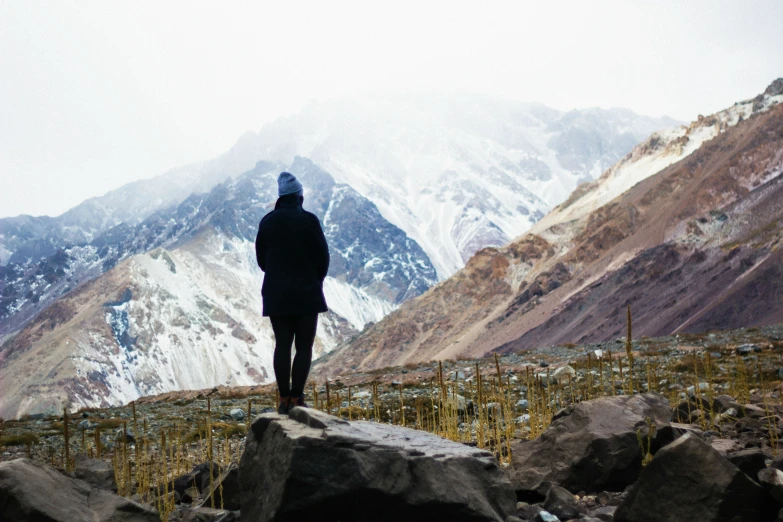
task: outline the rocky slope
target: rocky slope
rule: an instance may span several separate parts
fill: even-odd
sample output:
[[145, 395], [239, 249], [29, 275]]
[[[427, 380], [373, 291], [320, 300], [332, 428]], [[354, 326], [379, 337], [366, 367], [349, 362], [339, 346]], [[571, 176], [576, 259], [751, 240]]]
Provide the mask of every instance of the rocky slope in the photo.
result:
[[608, 340], [624, 331], [626, 305], [633, 305], [637, 334], [663, 335], [675, 332], [765, 324], [783, 320], [783, 310], [779, 296], [783, 288], [780, 242], [783, 201], [783, 80], [777, 80], [762, 95], [672, 131], [653, 135], [595, 182], [581, 187], [525, 235], [503, 248], [486, 248], [471, 258], [464, 269], [415, 300], [408, 303], [321, 362], [319, 371], [326, 375], [411, 362], [484, 354], [493, 350], [516, 351], [554, 343]]
[[[365, 519], [384, 503], [396, 503], [389, 513], [410, 509], [411, 516], [440, 514], [459, 505], [461, 514], [485, 507], [481, 485], [491, 485], [490, 496], [516, 491], [516, 520], [684, 520], [724, 520], [726, 511], [744, 520], [773, 520], [783, 504], [783, 461], [780, 452], [783, 325], [633, 340], [635, 378], [632, 387], [627, 361], [621, 378], [617, 353], [610, 368], [607, 351], [614, 343], [545, 347], [522, 354], [411, 365], [368, 372], [353, 372], [327, 386], [320, 381], [306, 391], [313, 410], [293, 410], [289, 419], [274, 414], [275, 395], [270, 385], [173, 392], [143, 398], [128, 406], [84, 410], [66, 419], [59, 415], [36, 415], [0, 422], [0, 487], [29, 507], [73, 503], [64, 486], [48, 487], [54, 496], [39, 495], [42, 482], [31, 481], [30, 465], [67, 467], [63, 474], [51, 470], [50, 477], [75, 477], [160, 511], [162, 520], [255, 520], [262, 505], [246, 499], [263, 497], [284, 510], [311, 508], [327, 512], [335, 507], [328, 493], [378, 500], [341, 509], [334, 520]], [[316, 484], [331, 483], [327, 495], [280, 495], [288, 486], [301, 486], [299, 465], [305, 462]], [[400, 480], [375, 482], [371, 478], [404, 475], [413, 469], [417, 472]], [[491, 379], [500, 372], [506, 381], [500, 393]], [[291, 454], [314, 450], [313, 459], [291, 459]], [[587, 359], [603, 350], [603, 367]], [[348, 470], [360, 460], [361, 469], [335, 474], [335, 467]], [[96, 441], [101, 440], [102, 462], [85, 456], [98, 457]], [[565, 370], [572, 377], [567, 381], [554, 378]], [[387, 473], [363, 473], [380, 465]], [[16, 481], [8, 481], [11, 468], [17, 468]], [[502, 477], [488, 450], [500, 461]], [[211, 446], [214, 459], [211, 467], [206, 459]], [[65, 425], [70, 433], [67, 460]], [[26, 478], [25, 487], [8, 487]], [[477, 382], [483, 382], [483, 394], [476, 393]], [[452, 439], [451, 444], [427, 431]], [[270, 480], [265, 470], [278, 470]]]
[[[262, 163], [233, 182], [218, 185], [209, 193], [191, 196], [175, 209], [159, 212], [134, 227], [123, 224], [108, 230], [86, 246], [59, 250], [55, 265], [50, 257], [32, 271], [4, 270], [1, 288], [9, 311], [2, 324], [11, 329], [13, 321], [43, 303], [49, 306], [0, 347], [0, 417], [59, 409], [64, 402], [75, 407], [123, 403], [142, 395], [172, 390], [267, 382], [270, 378], [273, 337], [268, 321], [261, 317], [262, 272], [257, 268], [253, 243], [260, 218], [273, 207], [279, 165]], [[321, 219], [333, 259], [324, 287], [331, 313], [324, 315], [319, 327], [316, 356], [327, 351], [371, 322], [377, 321], [406, 299], [420, 294], [436, 281], [436, 272], [419, 246], [398, 228], [384, 220], [372, 203], [310, 162], [300, 157], [290, 166], [312, 193], [304, 205]]]

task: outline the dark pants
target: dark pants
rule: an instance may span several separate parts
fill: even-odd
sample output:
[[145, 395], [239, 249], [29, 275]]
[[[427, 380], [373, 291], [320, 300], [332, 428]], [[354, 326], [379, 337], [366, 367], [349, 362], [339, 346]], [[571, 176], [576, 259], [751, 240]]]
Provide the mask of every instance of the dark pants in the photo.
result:
[[[310, 368], [312, 356], [312, 348], [316, 332], [318, 313], [313, 314], [270, 316], [276, 342], [273, 362], [274, 370], [279, 391], [281, 397], [298, 397], [303, 395], [305, 384]], [[296, 351], [292, 368], [291, 363], [291, 344], [295, 344]]]

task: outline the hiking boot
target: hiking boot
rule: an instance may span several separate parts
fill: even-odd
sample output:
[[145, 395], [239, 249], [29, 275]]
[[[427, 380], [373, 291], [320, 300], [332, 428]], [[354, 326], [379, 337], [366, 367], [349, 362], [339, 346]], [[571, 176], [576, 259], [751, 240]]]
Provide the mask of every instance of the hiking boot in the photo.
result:
[[305, 402], [304, 397], [304, 395], [302, 395], [298, 397], [292, 397], [291, 400], [291, 407], [297, 406], [296, 407], [308, 408], [308, 406]]
[[291, 406], [291, 402], [289, 397], [280, 397], [280, 400], [278, 408], [278, 414], [284, 415], [287, 414]]

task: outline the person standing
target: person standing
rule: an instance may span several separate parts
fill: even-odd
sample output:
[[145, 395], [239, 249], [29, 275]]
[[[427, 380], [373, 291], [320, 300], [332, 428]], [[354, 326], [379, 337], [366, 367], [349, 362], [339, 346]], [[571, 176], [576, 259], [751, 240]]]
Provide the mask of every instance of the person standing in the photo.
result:
[[[305, 383], [310, 370], [313, 343], [315, 338], [318, 314], [328, 311], [323, 291], [323, 282], [327, 274], [330, 260], [328, 246], [318, 218], [313, 214], [304, 210], [302, 206], [304, 200], [302, 184], [289, 172], [282, 172], [278, 178], [278, 198], [274, 210], [265, 215], [261, 221], [255, 243], [257, 264], [265, 274], [262, 287], [263, 315], [270, 318], [275, 338], [275, 347], [273, 363], [280, 399], [278, 413], [285, 414], [294, 406], [306, 407], [304, 396]], [[292, 367], [291, 362], [291, 348], [293, 344], [296, 350]]]

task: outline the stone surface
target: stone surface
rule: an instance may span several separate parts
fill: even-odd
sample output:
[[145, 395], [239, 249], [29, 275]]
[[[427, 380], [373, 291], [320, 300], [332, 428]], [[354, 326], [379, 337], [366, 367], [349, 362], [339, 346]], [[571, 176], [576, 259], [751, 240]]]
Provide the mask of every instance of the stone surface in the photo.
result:
[[760, 471], [766, 468], [766, 460], [764, 454], [760, 448], [750, 448], [741, 450], [727, 455], [728, 460], [737, 467], [750, 478], [755, 479]]
[[[614, 519], [614, 515], [617, 509], [617, 506], [601, 506], [589, 512], [589, 516], [595, 519], [599, 520], [603, 522], [612, 522]], [[583, 521], [585, 519], [579, 519]]]
[[783, 472], [774, 468], [767, 468], [758, 472], [757, 476], [760, 483], [770, 494], [777, 502], [783, 504]]
[[532, 522], [560, 522], [560, 519], [556, 515], [552, 514], [545, 510], [541, 510], [532, 518]]
[[646, 440], [649, 418], [657, 428], [653, 437], [653, 445], [664, 427], [671, 420], [671, 409], [664, 398], [656, 394], [609, 397], [584, 402], [559, 412], [550, 425], [538, 439], [512, 443], [512, 462], [507, 469], [507, 473], [520, 499], [545, 495], [553, 483], [574, 492], [583, 491], [621, 490], [636, 480], [641, 469], [641, 453], [637, 436], [638, 429]]
[[571, 492], [554, 484], [549, 490], [546, 496], [543, 506], [545, 510], [563, 520], [567, 520], [577, 518], [580, 514], [576, 500]]
[[240, 510], [241, 506], [241, 498], [238, 479], [238, 469], [235, 467], [231, 467], [219, 475], [214, 481], [210, 487], [205, 490], [203, 495], [204, 499], [201, 504], [202, 507], [211, 506], [210, 496], [214, 497], [214, 505], [219, 506], [227, 510]]
[[88, 458], [80, 454], [76, 457], [72, 474], [75, 478], [80, 479], [100, 488], [112, 491], [116, 491], [117, 487], [114, 470], [111, 464], [102, 460]]
[[762, 510], [765, 503], [766, 495], [763, 489], [722, 456], [708, 444], [692, 434], [687, 434], [661, 449], [641, 473], [637, 482], [630, 490], [627, 499], [618, 507], [614, 518], [615, 522], [702, 521], [764, 520]]
[[533, 520], [541, 511], [545, 511], [541, 504], [537, 504], [531, 505], [521, 501], [518, 505], [518, 516], [525, 520]]
[[735, 417], [741, 406], [732, 396], [726, 395], [719, 395], [714, 399], [713, 404], [713, 410], [718, 413], [722, 413], [727, 411], [731, 409], [735, 409]]
[[770, 468], [771, 467], [783, 471], [783, 452], [779, 452], [778, 455], [774, 456], [772, 460]]
[[[694, 425], [675, 422], [672, 422], [659, 428], [656, 439], [657, 447], [662, 447], [672, 442], [678, 438], [688, 433], [691, 433], [700, 438], [704, 438], [704, 433], [698, 426]], [[741, 449], [738, 445], [735, 449]]]
[[169, 522], [236, 522], [240, 520], [240, 512], [234, 511], [206, 508], [208, 507], [199, 507], [195, 508], [187, 507], [177, 511], [173, 516], [169, 518]]
[[247, 436], [247, 445], [240, 462], [239, 481], [242, 494], [242, 522], [312, 520], [349, 522], [363, 520], [392, 521], [503, 521], [516, 513], [516, 501], [512, 487], [489, 452], [452, 442], [424, 432], [390, 425], [362, 421], [348, 422], [315, 410], [294, 408], [288, 416], [265, 414], [255, 420]]
[[742, 355], [748, 355], [752, 353], [760, 353], [761, 349], [758, 345], [754, 344], [745, 344], [737, 347], [736, 350], [737, 354]]
[[69, 477], [49, 466], [26, 459], [20, 459], [0, 463], [0, 521], [20, 521], [73, 522], [79, 521], [102, 522], [159, 522], [160, 518], [155, 511], [81, 480]]
[[736, 452], [742, 449], [742, 448], [738, 441], [731, 439], [726, 439], [718, 438], [710, 441], [710, 445], [720, 454], [726, 457], [729, 453]]
[[184, 496], [187, 489], [193, 487], [197, 488], [198, 492], [202, 493], [209, 488], [211, 482], [210, 476], [216, 478], [225, 470], [222, 466], [216, 462], [205, 462], [195, 466], [191, 471], [174, 479], [170, 484], [170, 488]]
[[193, 471], [197, 474], [196, 479], [197, 487], [202, 494], [208, 490], [212, 481], [222, 474], [225, 469], [223, 466], [216, 462], [205, 462], [194, 467]]

